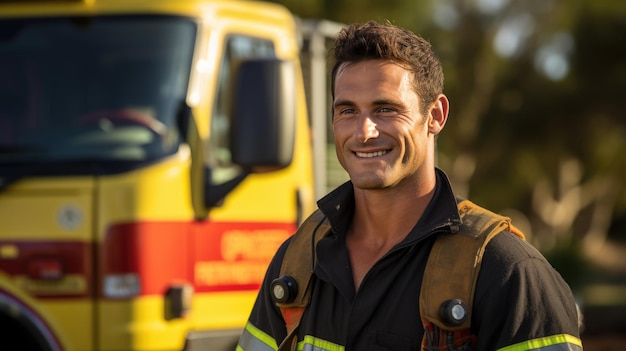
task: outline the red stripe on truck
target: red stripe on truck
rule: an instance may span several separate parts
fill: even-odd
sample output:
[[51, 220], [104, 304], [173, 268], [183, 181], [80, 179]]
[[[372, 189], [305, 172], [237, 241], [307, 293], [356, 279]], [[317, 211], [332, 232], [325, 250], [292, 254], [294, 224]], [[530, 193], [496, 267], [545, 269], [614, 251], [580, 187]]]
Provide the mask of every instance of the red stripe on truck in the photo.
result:
[[230, 222], [143, 222], [113, 225], [108, 231], [101, 249], [101, 276], [116, 274], [135, 274], [139, 277], [140, 287], [139, 295], [164, 294], [170, 285], [183, 283], [192, 284], [196, 293], [201, 292], [247, 290], [254, 290], [259, 288], [267, 267], [279, 245], [297, 229], [295, 223], [252, 223]]
[[14, 284], [31, 295], [41, 297], [67, 298], [86, 297], [92, 295], [93, 249], [93, 243], [68, 241], [0, 241], [0, 271], [12, 277]]

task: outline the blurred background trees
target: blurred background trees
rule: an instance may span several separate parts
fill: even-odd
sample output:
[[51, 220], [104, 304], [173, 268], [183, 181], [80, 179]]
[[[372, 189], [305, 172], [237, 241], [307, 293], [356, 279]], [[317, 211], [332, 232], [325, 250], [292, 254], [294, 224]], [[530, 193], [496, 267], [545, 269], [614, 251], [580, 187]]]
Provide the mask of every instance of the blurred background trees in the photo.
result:
[[344, 23], [372, 20], [391, 22], [410, 29], [431, 41], [443, 62], [446, 79], [446, 92], [451, 102], [449, 122], [439, 139], [439, 164], [449, 175], [457, 192], [493, 210], [509, 215], [568, 281], [593, 317], [592, 307], [597, 306], [603, 316], [617, 313], [621, 320], [607, 322], [600, 318], [587, 328], [614, 328], [618, 322], [617, 333], [626, 333], [626, 230], [626, 155], [626, 2], [617, 0], [329, 0], [277, 0], [302, 18], [323, 18]]

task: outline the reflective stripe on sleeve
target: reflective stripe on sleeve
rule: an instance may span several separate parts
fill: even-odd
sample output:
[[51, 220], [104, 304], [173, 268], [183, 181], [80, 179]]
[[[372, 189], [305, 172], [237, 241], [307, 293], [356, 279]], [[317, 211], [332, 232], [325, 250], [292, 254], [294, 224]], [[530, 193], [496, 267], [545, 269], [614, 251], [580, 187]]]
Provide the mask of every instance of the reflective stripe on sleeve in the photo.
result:
[[500, 351], [524, 351], [528, 350], [539, 351], [583, 351], [582, 344], [580, 339], [571, 335], [565, 334], [559, 334], [561, 335], [556, 335], [527, 341], [508, 346], [497, 350]]
[[313, 337], [314, 336], [306, 335], [304, 340], [298, 343], [297, 349], [303, 351], [344, 351], [346, 347], [325, 340]]
[[238, 344], [236, 350], [239, 351], [275, 351], [278, 349], [277, 342], [270, 336], [256, 327], [252, 323], [248, 322], [241, 336]]

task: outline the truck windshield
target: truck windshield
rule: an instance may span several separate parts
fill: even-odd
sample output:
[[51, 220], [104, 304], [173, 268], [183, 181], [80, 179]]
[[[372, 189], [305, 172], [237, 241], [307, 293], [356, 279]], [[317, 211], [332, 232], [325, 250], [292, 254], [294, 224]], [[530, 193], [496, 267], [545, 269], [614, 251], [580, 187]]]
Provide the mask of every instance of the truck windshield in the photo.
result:
[[[97, 164], [137, 164], [154, 161], [176, 151], [180, 142], [177, 119], [184, 106], [197, 27], [196, 23], [187, 18], [159, 16], [107, 16], [107, 17], [0, 19], [0, 169], [13, 165], [17, 167], [27, 164], [89, 164], [92, 171]], [[73, 169], [80, 174], [79, 167], [63, 167], [68, 174]]]

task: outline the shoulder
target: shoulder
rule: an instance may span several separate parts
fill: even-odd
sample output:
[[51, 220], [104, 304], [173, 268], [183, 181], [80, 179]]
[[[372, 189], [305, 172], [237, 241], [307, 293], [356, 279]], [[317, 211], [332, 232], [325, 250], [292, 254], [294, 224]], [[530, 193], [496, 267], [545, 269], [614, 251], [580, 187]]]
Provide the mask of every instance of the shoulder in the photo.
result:
[[273, 261], [278, 261], [282, 262], [283, 259], [288, 248], [290, 243], [293, 241], [295, 235], [296, 234], [292, 235], [280, 244], [280, 245], [277, 249], [273, 259]]
[[495, 236], [486, 247], [475, 291], [472, 324], [479, 334], [479, 341], [482, 335], [483, 342], [490, 345], [487, 349], [496, 349], [505, 345], [555, 335], [567, 334], [578, 336], [578, 317], [573, 294], [569, 286], [559, 273], [538, 250], [529, 243], [510, 233], [504, 232]]
[[547, 303], [550, 298], [557, 298], [551, 302], [562, 303], [564, 298], [569, 299], [572, 295], [571, 289], [560, 274], [550, 263], [541, 252], [528, 242], [506, 231], [495, 236], [488, 244], [485, 250], [476, 287], [476, 299], [488, 297], [487, 300], [497, 297], [507, 303], [517, 299], [544, 299], [543, 303]]
[[285, 254], [290, 243], [293, 239], [293, 234], [281, 244], [278, 248], [267, 268], [265, 280], [265, 284], [269, 284], [273, 279], [277, 278], [280, 274], [281, 266], [283, 261], [285, 257]]
[[542, 253], [530, 243], [507, 231], [504, 231], [496, 236], [487, 244], [483, 258], [479, 278], [479, 284], [483, 284], [510, 285], [511, 281], [522, 280], [528, 283], [532, 281], [558, 280], [562, 279], [560, 275], [552, 266]]
[[502, 267], [508, 267], [528, 261], [528, 263], [549, 264], [541, 252], [534, 247], [531, 243], [507, 231], [504, 231], [493, 238], [487, 245], [483, 260], [483, 264], [488, 266], [495, 265]]

